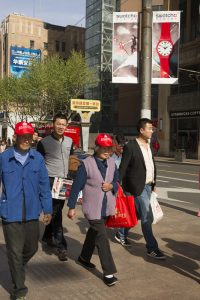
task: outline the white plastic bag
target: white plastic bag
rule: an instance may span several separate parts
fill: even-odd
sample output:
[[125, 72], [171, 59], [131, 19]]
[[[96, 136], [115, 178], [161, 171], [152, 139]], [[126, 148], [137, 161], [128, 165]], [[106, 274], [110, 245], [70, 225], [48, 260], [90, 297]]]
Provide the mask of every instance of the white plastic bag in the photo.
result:
[[163, 217], [163, 212], [160, 205], [159, 204], [158, 199], [157, 201], [157, 197], [158, 195], [154, 192], [152, 192], [150, 200], [151, 210], [152, 208], [153, 220], [153, 224], [155, 224], [159, 222]]

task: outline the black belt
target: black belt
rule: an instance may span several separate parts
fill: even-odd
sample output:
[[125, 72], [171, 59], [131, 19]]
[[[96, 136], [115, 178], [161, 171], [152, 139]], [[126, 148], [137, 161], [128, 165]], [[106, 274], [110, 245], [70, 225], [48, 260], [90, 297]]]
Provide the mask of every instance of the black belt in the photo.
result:
[[152, 186], [153, 182], [149, 182], [147, 183], [145, 184], [151, 186]]

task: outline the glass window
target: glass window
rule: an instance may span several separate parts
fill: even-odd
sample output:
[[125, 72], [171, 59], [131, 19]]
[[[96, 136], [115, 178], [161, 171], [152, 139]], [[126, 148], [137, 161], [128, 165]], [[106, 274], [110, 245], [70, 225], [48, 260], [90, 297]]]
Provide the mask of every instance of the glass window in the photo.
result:
[[30, 48], [33, 49], [34, 47], [34, 40], [30, 40]]
[[44, 50], [47, 50], [48, 48], [48, 43], [44, 42]]
[[55, 41], [55, 44], [56, 52], [59, 52], [60, 48], [60, 42], [59, 41]]
[[66, 46], [64, 45], [66, 45], [65, 42], [62, 42], [62, 52], [66, 52], [65, 51]]

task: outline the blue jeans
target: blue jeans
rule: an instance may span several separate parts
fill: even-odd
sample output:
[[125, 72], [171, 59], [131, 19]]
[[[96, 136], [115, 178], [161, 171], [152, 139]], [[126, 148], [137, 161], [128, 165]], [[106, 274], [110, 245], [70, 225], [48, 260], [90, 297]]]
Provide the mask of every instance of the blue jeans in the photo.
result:
[[[158, 244], [153, 234], [152, 230], [152, 226], [153, 218], [152, 211], [150, 205], [150, 200], [152, 189], [153, 188], [149, 185], [145, 185], [144, 189], [140, 196], [135, 197], [135, 204], [137, 212], [138, 215], [141, 220], [141, 226], [144, 238], [146, 242], [146, 247], [148, 251], [153, 251], [157, 249], [158, 249]], [[118, 232], [121, 238], [126, 238], [130, 229], [131, 228], [120, 228]]]

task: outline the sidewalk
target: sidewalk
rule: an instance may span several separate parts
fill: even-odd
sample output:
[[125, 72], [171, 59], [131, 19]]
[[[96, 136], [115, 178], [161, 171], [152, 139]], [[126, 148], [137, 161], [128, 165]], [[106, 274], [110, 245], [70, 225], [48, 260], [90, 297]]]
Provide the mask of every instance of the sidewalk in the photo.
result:
[[[77, 207], [77, 215], [74, 222], [66, 218], [67, 208], [64, 209], [64, 216], [65, 237], [69, 246], [69, 258], [68, 262], [60, 262], [54, 254], [46, 248], [42, 249], [41, 243], [38, 252], [28, 265], [27, 270], [27, 278], [26, 283], [29, 288], [29, 293], [26, 300], [37, 300], [41, 299], [50, 300], [108, 300], [140, 299], [157, 300], [196, 300], [200, 298], [200, 276], [199, 269], [200, 253], [199, 238], [200, 218], [196, 217], [197, 212], [191, 211], [182, 211], [170, 208], [163, 205], [163, 209], [165, 216], [154, 228], [155, 236], [157, 237], [160, 248], [164, 251], [167, 256], [167, 261], [157, 261], [147, 257], [144, 240], [141, 234], [140, 223], [131, 231], [130, 237], [132, 244], [132, 248], [128, 249], [123, 247], [114, 240], [115, 230], [108, 230], [113, 256], [117, 266], [119, 283], [112, 287], [108, 287], [101, 281], [102, 273], [98, 256], [94, 255], [91, 261], [97, 265], [96, 271], [90, 272], [78, 265], [75, 262], [81, 250], [87, 227], [87, 223], [83, 217], [80, 204]], [[4, 242], [1, 225], [0, 226], [0, 300], [8, 300], [9, 296], [8, 292], [11, 288], [11, 281], [6, 258]], [[41, 223], [41, 235], [44, 228]]]
[[194, 159], [186, 159], [181, 162], [175, 160], [175, 158], [168, 157], [156, 156], [155, 157], [155, 161], [160, 162], [171, 163], [180, 164], [191, 165], [200, 166], [200, 160]]

